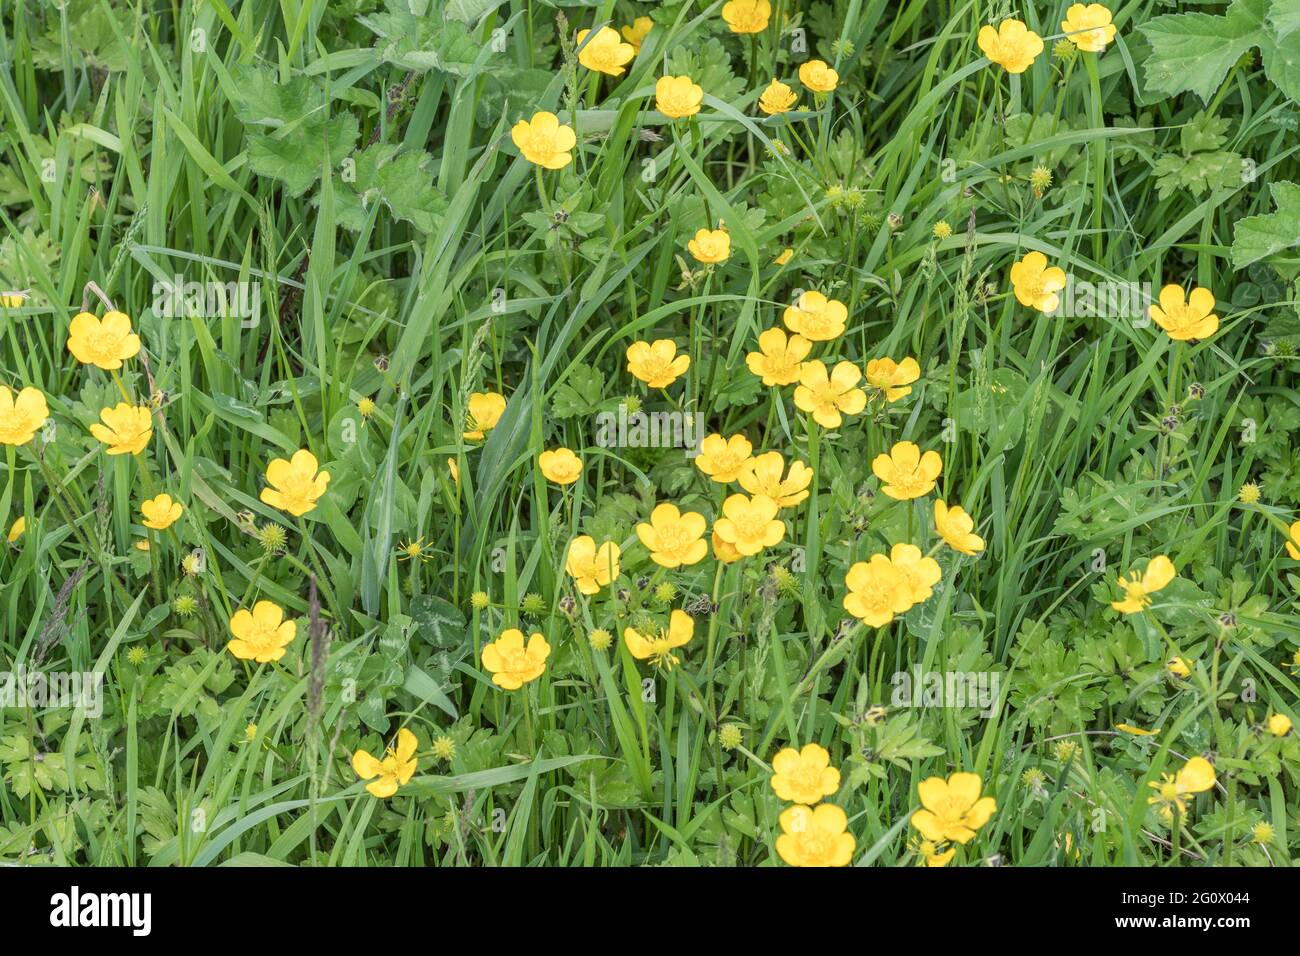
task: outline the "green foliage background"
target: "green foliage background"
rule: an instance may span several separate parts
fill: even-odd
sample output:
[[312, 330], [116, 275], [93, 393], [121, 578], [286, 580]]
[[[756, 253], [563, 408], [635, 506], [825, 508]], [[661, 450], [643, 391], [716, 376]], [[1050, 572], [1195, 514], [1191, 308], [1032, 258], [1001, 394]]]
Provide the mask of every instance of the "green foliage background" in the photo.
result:
[[[717, 3], [508, 0], [271, 0], [179, 2], [0, 0], [0, 287], [30, 296], [0, 313], [0, 377], [48, 395], [54, 433], [6, 459], [0, 516], [28, 527], [0, 556], [0, 658], [8, 668], [105, 672], [104, 716], [35, 707], [0, 709], [0, 860], [65, 864], [776, 865], [777, 801], [765, 767], [778, 747], [817, 740], [831, 751], [860, 864], [916, 864], [907, 823], [921, 778], [974, 770], [1000, 810], [952, 865], [1289, 865], [1297, 852], [1299, 747], [1260, 728], [1269, 713], [1296, 715], [1297, 568], [1282, 546], [1300, 500], [1297, 275], [1300, 270], [1300, 1], [1116, 2], [1117, 38], [1105, 54], [1055, 55], [1065, 4], [929, 0], [776, 3], [778, 18], [753, 44], [728, 33]], [[625, 372], [628, 343], [673, 337], [694, 365], [671, 395], [716, 430], [815, 463], [817, 484], [777, 548], [722, 571], [712, 560], [669, 574], [652, 565], [632, 530], [660, 500], [715, 516], [722, 496], [678, 450], [597, 448], [594, 416], [632, 397], [653, 411], [670, 407]], [[909, 399], [817, 438], [783, 390], [764, 389], [742, 359], [800, 288], [818, 288], [850, 306], [844, 358], [917, 357], [924, 373]], [[974, 514], [989, 549], [974, 562], [944, 550], [936, 595], [884, 631], [841, 626], [844, 570], [899, 540], [933, 541], [927, 501], [898, 506], [878, 494], [869, 459], [903, 437], [944, 453], [939, 495]], [[107, 458], [85, 428], [118, 394], [111, 377], [73, 362], [63, 342], [91, 281], [134, 320], [149, 358], [123, 370], [126, 388], [164, 403], [147, 467], [187, 509], [180, 523], [139, 552], [140, 463]], [[1032, 249], [1084, 282], [1202, 285], [1217, 295], [1220, 332], [1190, 347], [1132, 319], [1042, 316], [1017, 304], [1006, 272]], [[889, 675], [914, 669], [997, 673], [1002, 693], [987, 718], [975, 708], [893, 708]], [[230, 613], [258, 597], [278, 602], [302, 623], [279, 665], [245, 666], [224, 650]], [[528, 699], [492, 687], [477, 650], [510, 625], [545, 632], [555, 651]], [[304, 446], [333, 474], [328, 495], [299, 523], [257, 500], [267, 462]], [[159, 316], [155, 284], [177, 277], [254, 283], [261, 316]], [[600, 77], [575, 65], [573, 31], [643, 15], [656, 24], [624, 77]], [[829, 101], [769, 121], [753, 108], [762, 86], [815, 55], [837, 67], [842, 84]], [[633, 661], [618, 638], [626, 625], [665, 620], [670, 606], [693, 610], [697, 636], [671, 675]], [[509, 140], [510, 125], [545, 108], [577, 127], [575, 162], [538, 180]], [[369, 796], [348, 765], [355, 748], [380, 753], [401, 725], [421, 740], [418, 775], [388, 802]], [[1220, 780], [1173, 833], [1147, 804], [1148, 784], [1198, 753], [1212, 757]], [[576, 533], [624, 542], [623, 577], [596, 597], [575, 601], [562, 556]], [[1028, 72], [1012, 78], [978, 52], [979, 26], [1020, 15], [1048, 46]], [[1117, 616], [1114, 578], [1167, 553], [1180, 574], [1146, 615]], [[653, 82], [687, 72], [708, 94], [696, 124], [669, 124], [653, 110]], [[461, 439], [468, 394], [491, 389], [509, 397], [506, 415], [481, 446]], [[688, 259], [686, 239], [721, 218], [732, 234], [732, 259], [706, 276]], [[535, 455], [560, 444], [585, 455], [584, 480], [565, 494], [543, 481]], [[308, 623], [312, 572], [332, 639], [314, 685]], [[1164, 667], [1174, 652], [1195, 664], [1185, 681]], [[284, 528], [284, 549], [262, 547], [268, 522]], [[608, 652], [588, 646], [593, 627], [616, 635]], [[720, 726], [739, 727], [742, 745], [723, 749]], [[1244, 482], [1259, 483], [1258, 505], [1236, 500]], [[1052, 173], [1040, 196], [1029, 182], [1036, 166]], [[1119, 722], [1161, 732], [1146, 738], [1115, 731]], [[67, 487], [67, 515], [42, 467]]]

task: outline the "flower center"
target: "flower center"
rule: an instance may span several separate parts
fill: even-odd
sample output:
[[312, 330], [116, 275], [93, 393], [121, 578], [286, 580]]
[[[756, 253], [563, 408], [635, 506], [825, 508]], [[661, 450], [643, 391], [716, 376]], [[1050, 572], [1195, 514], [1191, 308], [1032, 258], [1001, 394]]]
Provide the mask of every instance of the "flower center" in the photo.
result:
[[111, 356], [118, 350], [120, 343], [120, 337], [109, 331], [101, 330], [92, 334], [89, 338], [90, 345], [93, 352], [100, 356]]
[[530, 663], [526, 650], [521, 648], [521, 649], [508, 652], [502, 655], [503, 662], [505, 671], [511, 673], [518, 673], [528, 670]]
[[879, 582], [874, 581], [868, 583], [864, 589], [858, 592], [868, 607], [875, 609], [886, 609], [892, 605], [892, 590], [884, 586]]
[[804, 764], [791, 776], [799, 787], [806, 790], [820, 790], [821, 771], [808, 764]]
[[657, 357], [651, 357], [646, 362], [644, 368], [647, 377], [656, 378], [662, 377], [670, 371], [671, 362]]
[[684, 529], [679, 525], [673, 525], [666, 528], [656, 529], [658, 540], [659, 550], [667, 552], [675, 552], [683, 550], [690, 542]]
[[803, 833], [801, 842], [805, 857], [813, 859], [819, 859], [825, 857], [831, 851], [831, 840], [824, 832], [814, 830]]

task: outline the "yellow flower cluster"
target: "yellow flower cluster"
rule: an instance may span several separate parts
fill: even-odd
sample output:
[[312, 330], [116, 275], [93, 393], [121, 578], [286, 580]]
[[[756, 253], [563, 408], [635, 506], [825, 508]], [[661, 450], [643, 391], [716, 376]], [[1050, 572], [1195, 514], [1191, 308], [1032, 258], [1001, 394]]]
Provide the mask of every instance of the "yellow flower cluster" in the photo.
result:
[[926, 865], [932, 867], [943, 867], [955, 856], [956, 848], [946, 846], [950, 842], [965, 845], [975, 838], [976, 832], [988, 822], [996, 810], [996, 800], [990, 796], [981, 796], [982, 780], [978, 774], [966, 772], [955, 772], [946, 779], [934, 775], [918, 784], [918, 795], [923, 808], [912, 813], [911, 822], [923, 839], [917, 848]]
[[776, 838], [777, 854], [789, 865], [799, 867], [837, 867], [849, 864], [856, 846], [856, 839], [847, 829], [849, 819], [841, 807], [820, 801], [838, 792], [841, 782], [840, 770], [831, 766], [829, 752], [816, 743], [810, 743], [797, 750], [792, 747], [783, 748], [773, 758], [770, 786], [778, 798], [793, 804], [785, 809], [777, 819], [783, 833]]
[[[888, 554], [876, 553], [867, 560], [853, 563], [845, 576], [847, 592], [843, 600], [844, 608], [869, 627], [880, 628], [892, 622], [895, 617], [928, 600], [942, 575], [938, 562], [914, 544], [902, 542], [893, 545]], [[941, 456], [932, 450], [924, 452], [912, 441], [899, 441], [888, 452], [879, 454], [872, 463], [873, 474], [881, 481], [881, 492], [889, 498], [904, 501], [920, 498], [933, 490], [943, 467]], [[948, 504], [940, 499], [933, 504], [934, 527], [942, 542], [961, 554], [978, 555], [984, 548], [984, 540], [973, 531], [975, 521], [961, 507]]]
[[[110, 308], [102, 319], [83, 311], [71, 320], [66, 348], [79, 363], [109, 372], [125, 401], [101, 409], [98, 421], [89, 425], [90, 434], [103, 445], [106, 455], [142, 456], [153, 436], [155, 414], [163, 416], [156, 403], [132, 402], [119, 372], [126, 362], [141, 354], [142, 344], [127, 314]], [[228, 623], [232, 637], [225, 646], [238, 659], [262, 663], [279, 662], [296, 635], [296, 621], [286, 619], [284, 609], [272, 601], [259, 600], [250, 609], [236, 609]], [[330, 477], [310, 451], [301, 448], [288, 459], [274, 458], [266, 468], [266, 485], [259, 494], [262, 502], [299, 518], [315, 509], [327, 489]], [[0, 441], [11, 444], [26, 444], [49, 415], [44, 397], [34, 388], [23, 389], [15, 399], [7, 388], [0, 387]], [[147, 530], [161, 532], [171, 528], [185, 512], [184, 504], [163, 491], [140, 503], [141, 523]], [[203, 565], [191, 554], [182, 564], [186, 574], [200, 574]], [[141, 458], [138, 466], [146, 488], [151, 482], [148, 462]], [[135, 545], [142, 551], [150, 550], [149, 539], [139, 539]]]

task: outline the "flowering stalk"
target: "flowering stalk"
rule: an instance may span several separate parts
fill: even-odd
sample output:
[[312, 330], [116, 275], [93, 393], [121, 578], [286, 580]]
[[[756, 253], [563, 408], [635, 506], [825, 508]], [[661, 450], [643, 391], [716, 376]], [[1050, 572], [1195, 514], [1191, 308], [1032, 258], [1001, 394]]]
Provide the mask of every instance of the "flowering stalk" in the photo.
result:
[[[1102, 215], [1104, 203], [1104, 171], [1106, 150], [1105, 141], [1099, 139], [1091, 144], [1093, 200], [1092, 218], [1093, 238], [1093, 254], [1096, 261], [1102, 261], [1103, 238], [1102, 227]], [[1097, 55], [1081, 52], [1089, 80], [1089, 113], [1091, 126], [1094, 131], [1103, 129], [1102, 102], [1097, 63]]]

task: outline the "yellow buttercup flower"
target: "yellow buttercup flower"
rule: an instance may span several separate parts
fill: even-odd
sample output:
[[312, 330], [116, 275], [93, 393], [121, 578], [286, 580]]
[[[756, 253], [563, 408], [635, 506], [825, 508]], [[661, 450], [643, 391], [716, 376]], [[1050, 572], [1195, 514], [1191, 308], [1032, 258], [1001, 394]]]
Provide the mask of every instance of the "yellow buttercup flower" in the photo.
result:
[[581, 475], [583, 466], [582, 459], [570, 449], [563, 447], [557, 449], [544, 451], [538, 456], [538, 464], [544, 476], [550, 481], [563, 485], [576, 482]]
[[848, 315], [847, 307], [840, 301], [828, 298], [817, 290], [803, 292], [795, 304], [788, 307], [783, 312], [783, 323], [793, 332], [812, 342], [830, 341], [842, 335], [846, 327]]
[[751, 34], [761, 32], [767, 28], [771, 12], [770, 0], [729, 0], [724, 5], [721, 12], [723, 18], [732, 32], [740, 34]]
[[797, 104], [798, 96], [788, 85], [781, 82], [774, 77], [762, 93], [758, 102], [760, 110], [769, 115], [778, 115], [790, 111]]
[[547, 169], [556, 170], [564, 168], [572, 161], [571, 152], [576, 145], [576, 136], [572, 127], [560, 123], [558, 117], [553, 113], [542, 111], [534, 114], [531, 120], [521, 120], [512, 127], [511, 133], [512, 141], [529, 162]]
[[1184, 299], [1184, 290], [1178, 285], [1170, 284], [1163, 287], [1159, 295], [1159, 305], [1152, 304], [1147, 308], [1151, 319], [1174, 340], [1181, 341], [1205, 339], [1214, 334], [1219, 324], [1219, 318], [1213, 311], [1215, 307], [1215, 297], [1210, 291], [1201, 287], [1195, 287]]
[[417, 768], [417, 761], [414, 756], [418, 745], [417, 737], [406, 727], [398, 730], [395, 746], [387, 750], [382, 760], [376, 758], [366, 751], [358, 750], [353, 754], [352, 767], [360, 780], [372, 780], [365, 789], [374, 796], [383, 799], [390, 797], [409, 781]]
[[183, 506], [178, 502], [174, 502], [168, 494], [160, 494], [152, 499], [144, 501], [141, 506], [144, 526], [154, 530], [164, 530], [169, 527], [180, 518], [183, 512]]
[[812, 343], [798, 335], [788, 336], [782, 328], [774, 327], [761, 333], [758, 339], [759, 351], [747, 353], [746, 363], [752, 373], [761, 377], [763, 385], [771, 387], [793, 384], [798, 381], [803, 361], [811, 351]]
[[578, 59], [580, 64], [591, 70], [613, 76], [621, 76], [625, 71], [625, 65], [635, 57], [637, 51], [630, 43], [624, 42], [617, 31], [608, 26], [603, 26], [591, 37], [591, 31], [585, 29], [578, 32], [576, 39], [578, 47]]
[[255, 603], [251, 611], [240, 608], [230, 619], [229, 628], [234, 637], [227, 645], [227, 649], [238, 659], [266, 663], [280, 660], [284, 655], [286, 646], [293, 641], [296, 635], [296, 623], [291, 620], [285, 621], [283, 608], [272, 602], [263, 600]]
[[808, 743], [800, 750], [788, 747], [779, 751], [772, 760], [773, 774], [770, 779], [770, 784], [777, 797], [784, 801], [811, 806], [832, 795], [839, 789], [841, 782], [840, 770], [830, 766], [830, 754], [817, 743]]
[[946, 780], [937, 776], [928, 778], [919, 784], [918, 791], [923, 808], [912, 815], [911, 823], [926, 839], [934, 841], [950, 841], [966, 844], [976, 836], [976, 831], [986, 824], [996, 810], [996, 802], [992, 796], [981, 797], [982, 781], [976, 773], [958, 772], [950, 775]]
[[688, 355], [677, 355], [676, 343], [670, 339], [660, 339], [653, 342], [638, 341], [629, 346], [626, 353], [628, 371], [636, 378], [653, 388], [666, 388], [687, 371], [691, 361]]
[[648, 16], [640, 16], [635, 19], [632, 24], [621, 27], [620, 32], [624, 40], [631, 45], [636, 53], [640, 52], [641, 46], [649, 32], [653, 29], [654, 24], [652, 19]]
[[1290, 539], [1285, 542], [1285, 546], [1288, 554], [1293, 560], [1300, 560], [1300, 521], [1296, 521], [1290, 525], [1288, 531]]
[[49, 410], [43, 393], [31, 386], [25, 387], [15, 394], [11, 389], [0, 385], [0, 444], [18, 446], [30, 442], [49, 417]]
[[1100, 3], [1083, 4], [1077, 3], [1071, 5], [1066, 12], [1066, 18], [1061, 24], [1062, 33], [1081, 50], [1101, 53], [1113, 39], [1117, 29], [1112, 23], [1112, 12]]
[[1162, 774], [1162, 781], [1149, 781], [1148, 786], [1158, 791], [1156, 795], [1148, 798], [1148, 804], [1156, 806], [1160, 815], [1166, 822], [1170, 822], [1175, 811], [1180, 815], [1186, 814], [1186, 797], [1209, 790], [1215, 785], [1216, 775], [1213, 765], [1203, 757], [1198, 756], [1189, 759], [1176, 775]]
[[837, 71], [830, 67], [823, 61], [818, 59], [805, 62], [800, 65], [798, 73], [801, 83], [808, 89], [816, 93], [826, 94], [833, 91], [838, 87], [839, 77]]
[[686, 645], [693, 638], [694, 620], [689, 615], [680, 610], [673, 610], [670, 616], [669, 627], [652, 636], [643, 635], [636, 629], [629, 627], [624, 630], [624, 642], [633, 657], [639, 660], [649, 660], [652, 664], [671, 668], [679, 662], [679, 658], [671, 652]]
[[507, 402], [504, 396], [494, 391], [484, 393], [471, 393], [468, 399], [467, 413], [468, 417], [467, 427], [463, 434], [464, 439], [476, 441], [483, 440], [486, 432], [496, 426], [505, 410]]
[[1180, 679], [1185, 679], [1191, 674], [1191, 666], [1183, 657], [1174, 657], [1167, 662], [1166, 667], [1170, 674]]
[[807, 489], [813, 479], [813, 471], [802, 461], [792, 461], [787, 475], [783, 478], [785, 467], [784, 460], [780, 452], [772, 451], [751, 458], [743, 468], [738, 478], [740, 486], [752, 495], [763, 495], [775, 501], [779, 508], [794, 507], [810, 496]]
[[907, 357], [900, 363], [896, 363], [890, 358], [883, 358], [869, 361], [866, 368], [866, 379], [869, 386], [882, 392], [887, 403], [891, 403], [906, 397], [912, 391], [911, 384], [920, 378], [920, 366], [915, 358]]
[[794, 251], [791, 247], [786, 247], [774, 258], [773, 263], [778, 266], [783, 266], [790, 262], [794, 255]]
[[734, 494], [727, 497], [722, 505], [723, 516], [715, 521], [714, 529], [719, 538], [730, 544], [743, 556], [751, 556], [780, 542], [784, 536], [786, 528], [785, 522], [776, 517], [779, 509], [775, 501], [764, 495], [747, 496], [740, 494]]
[[0, 306], [7, 309], [20, 308], [29, 297], [26, 292], [18, 291], [2, 291], [0, 294]]
[[875, 554], [866, 562], [855, 562], [848, 571], [845, 580], [847, 591], [842, 603], [845, 609], [869, 627], [881, 628], [890, 623], [897, 614], [905, 613], [912, 605], [907, 579], [884, 554]]
[[587, 595], [594, 594], [617, 578], [620, 572], [620, 549], [618, 544], [612, 541], [606, 541], [597, 548], [594, 539], [587, 535], [580, 535], [571, 542], [566, 559], [566, 572], [573, 577], [580, 592]]
[[687, 244], [689, 252], [697, 261], [707, 264], [718, 264], [729, 258], [731, 242], [729, 234], [723, 227], [713, 231], [703, 227], [696, 232], [694, 236]]
[[1292, 720], [1284, 714], [1278, 713], [1274, 713], [1268, 717], [1266, 724], [1267, 730], [1272, 734], [1279, 737], [1284, 736], [1292, 729]]
[[931, 450], [923, 454], [914, 442], [902, 441], [893, 445], [888, 454], [881, 453], [873, 460], [872, 471], [882, 483], [881, 491], [886, 495], [897, 500], [913, 499], [929, 493], [935, 486], [935, 481], [942, 471], [942, 459], [938, 453]]
[[1023, 73], [1044, 50], [1043, 40], [1018, 19], [1008, 19], [1002, 21], [996, 29], [990, 25], [983, 26], [977, 36], [978, 47], [991, 61], [1003, 67], [1008, 73], [1017, 74]]
[[22, 535], [26, 529], [26, 520], [24, 516], [19, 516], [13, 523], [10, 528], [7, 535], [7, 543], [14, 544]]
[[715, 558], [725, 565], [739, 560], [744, 557], [732, 544], [721, 539], [715, 529], [711, 533], [711, 542]]
[[712, 434], [705, 437], [701, 445], [701, 452], [695, 459], [695, 464], [699, 470], [716, 482], [726, 484], [737, 480], [744, 469], [752, 454], [752, 444], [742, 435], [738, 434], [724, 439], [720, 434]]
[[890, 553], [890, 561], [899, 575], [901, 588], [912, 605], [922, 603], [932, 596], [934, 586], [942, 577], [940, 566], [935, 559], [923, 555], [920, 548], [908, 543], [898, 543], [893, 546]]
[[969, 555], [975, 555], [984, 550], [986, 542], [978, 535], [973, 533], [974, 519], [959, 506], [949, 506], [941, 499], [936, 499], [934, 506], [934, 518], [936, 531], [950, 547], [959, 552]]
[[695, 512], [680, 512], [676, 506], [670, 503], [662, 503], [653, 508], [649, 523], [641, 523], [636, 526], [636, 532], [643, 545], [650, 551], [652, 560], [661, 567], [672, 568], [695, 564], [707, 557], [708, 546], [703, 537], [707, 527], [707, 522], [703, 515]]
[[826, 428], [838, 428], [842, 422], [842, 415], [852, 415], [860, 413], [866, 406], [866, 393], [856, 386], [861, 377], [861, 371], [850, 362], [839, 362], [829, 374], [821, 360], [811, 360], [803, 363], [800, 374], [800, 383], [796, 388], [793, 396], [795, 404], [800, 410], [810, 413], [816, 422]]
[[939, 868], [946, 866], [955, 855], [956, 851], [955, 847], [944, 849], [945, 843], [938, 843], [928, 840], [920, 840], [913, 848], [923, 860], [926, 867]]
[[1125, 591], [1125, 597], [1121, 600], [1111, 602], [1112, 608], [1125, 614], [1138, 613], [1151, 604], [1150, 594], [1166, 587], [1176, 576], [1176, 568], [1167, 556], [1161, 555], [1152, 558], [1140, 578], [1135, 572], [1129, 580], [1121, 576], [1118, 580], [1119, 587]]
[[540, 676], [544, 671], [551, 648], [541, 633], [535, 632], [530, 635], [525, 646], [524, 634], [517, 628], [508, 628], [502, 632], [496, 641], [486, 644], [482, 650], [482, 666], [492, 674], [493, 683], [505, 690], [515, 690]]
[[836, 805], [823, 803], [813, 808], [797, 804], [786, 809], [778, 819], [783, 832], [776, 840], [777, 854], [789, 865], [799, 867], [836, 867], [849, 865], [857, 844], [853, 835], [847, 832], [847, 817], [844, 811]]
[[1208, 760], [1201, 757], [1194, 757], [1189, 760], [1179, 772], [1176, 778], [1180, 786], [1185, 792], [1194, 793], [1205, 792], [1212, 788], [1216, 780], [1215, 770]]
[[699, 112], [704, 93], [703, 88], [693, 82], [688, 75], [664, 76], [656, 82], [656, 109], [667, 117], [672, 119], [689, 117]]
[[1011, 267], [1010, 278], [1016, 298], [1021, 304], [1049, 314], [1058, 308], [1060, 301], [1058, 293], [1065, 288], [1067, 280], [1065, 272], [1060, 267], [1048, 267], [1046, 256], [1039, 251], [1031, 251]]
[[267, 467], [266, 479], [269, 486], [261, 489], [260, 500], [271, 506], [287, 512], [295, 517], [300, 517], [314, 509], [318, 501], [325, 493], [331, 476], [327, 471], [318, 471], [318, 461], [309, 450], [298, 450], [289, 460], [278, 458], [272, 460]]
[[89, 427], [92, 435], [107, 446], [106, 453], [110, 455], [137, 454], [146, 447], [152, 435], [152, 421], [150, 409], [145, 405], [134, 406], [120, 402], [115, 407], [101, 409], [100, 416], [102, 423], [94, 423]]
[[74, 317], [69, 328], [68, 349], [80, 363], [94, 365], [107, 371], [121, 368], [124, 360], [132, 358], [139, 353], [141, 346], [140, 338], [133, 333], [129, 316], [119, 311], [108, 311], [102, 320], [88, 312], [81, 312]]

